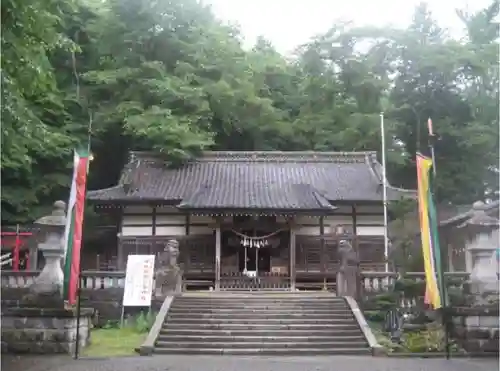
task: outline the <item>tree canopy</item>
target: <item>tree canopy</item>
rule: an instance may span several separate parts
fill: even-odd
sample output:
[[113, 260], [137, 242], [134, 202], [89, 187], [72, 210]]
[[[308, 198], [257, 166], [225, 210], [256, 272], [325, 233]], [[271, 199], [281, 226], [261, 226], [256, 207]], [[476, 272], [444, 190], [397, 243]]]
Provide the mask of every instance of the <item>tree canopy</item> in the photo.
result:
[[473, 14], [450, 8], [462, 22], [466, 37], [459, 39], [451, 37], [435, 22], [424, 3], [415, 9], [413, 21], [406, 29], [368, 28], [340, 22], [300, 47], [289, 57], [282, 55], [265, 38], [259, 38], [252, 49], [243, 48], [239, 30], [218, 20], [209, 7], [195, 0], [105, 0], [29, 0], [22, 7], [12, 0], [3, 0], [2, 5], [2, 223], [30, 222], [57, 198], [67, 198], [72, 162], [71, 150], [76, 146], [87, 146], [91, 126], [91, 146], [95, 160], [91, 163], [89, 187], [95, 189], [115, 184], [129, 149], [151, 150], [164, 153], [174, 160], [190, 157], [205, 149], [230, 150], [277, 150], [380, 151], [380, 111], [385, 113], [389, 181], [396, 186], [411, 188], [416, 186], [415, 152], [428, 150], [427, 118], [432, 118], [436, 134], [437, 196], [441, 202], [466, 203], [485, 198], [498, 190], [499, 123], [498, 118], [499, 85], [497, 27], [493, 22], [499, 7], [498, 0], [482, 11]]

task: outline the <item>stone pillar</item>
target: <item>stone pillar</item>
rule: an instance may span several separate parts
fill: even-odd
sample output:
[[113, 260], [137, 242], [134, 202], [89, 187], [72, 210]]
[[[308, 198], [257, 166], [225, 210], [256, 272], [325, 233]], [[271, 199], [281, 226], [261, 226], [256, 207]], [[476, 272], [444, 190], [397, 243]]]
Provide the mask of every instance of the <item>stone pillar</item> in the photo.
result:
[[296, 287], [295, 288], [296, 280], [296, 238], [295, 227], [293, 223], [290, 226], [290, 281], [290, 285], [291, 291], [295, 291]]
[[218, 291], [220, 290], [221, 266], [220, 268], [221, 260], [221, 229], [220, 222], [218, 221], [216, 226], [215, 233], [215, 238], [216, 242], [215, 249], [215, 290]]
[[321, 237], [320, 246], [320, 260], [321, 270], [323, 282], [323, 290], [327, 290], [327, 279], [326, 275], [327, 267], [327, 258], [325, 246], [325, 235], [324, 216], [320, 216], [320, 239]]

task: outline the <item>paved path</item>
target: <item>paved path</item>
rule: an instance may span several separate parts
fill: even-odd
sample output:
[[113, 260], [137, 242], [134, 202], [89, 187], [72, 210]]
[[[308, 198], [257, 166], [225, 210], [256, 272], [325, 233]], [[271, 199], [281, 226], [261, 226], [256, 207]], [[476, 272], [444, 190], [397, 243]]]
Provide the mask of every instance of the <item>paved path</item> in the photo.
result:
[[130, 357], [107, 359], [82, 359], [75, 361], [66, 357], [37, 357], [25, 356], [18, 358], [10, 356], [2, 356], [2, 371], [338, 371], [498, 371], [498, 360], [490, 359], [453, 359], [448, 361], [444, 359], [414, 359], [373, 358], [368, 356], [350, 357], [339, 356], [333, 357], [300, 357], [295, 358], [275, 357], [185, 356]]

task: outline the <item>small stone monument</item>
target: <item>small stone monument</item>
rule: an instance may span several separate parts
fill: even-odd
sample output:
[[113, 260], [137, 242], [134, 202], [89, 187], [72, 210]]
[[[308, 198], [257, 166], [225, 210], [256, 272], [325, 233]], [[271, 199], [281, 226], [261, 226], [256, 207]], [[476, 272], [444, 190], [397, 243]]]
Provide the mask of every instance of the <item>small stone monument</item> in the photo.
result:
[[359, 272], [359, 261], [358, 256], [351, 243], [345, 239], [341, 239], [338, 244], [339, 248], [338, 250], [340, 259], [340, 264], [339, 271], [337, 275], [337, 292], [339, 296], [349, 296], [357, 299], [358, 290]]
[[155, 298], [163, 297], [169, 293], [180, 292], [182, 283], [182, 271], [178, 264], [179, 246], [179, 242], [176, 240], [169, 240], [166, 244], [163, 252], [159, 254], [158, 261], [158, 268], [155, 273]]
[[35, 222], [40, 228], [42, 241], [38, 245], [38, 249], [44, 254], [45, 264], [40, 274], [29, 288], [29, 292], [21, 301], [21, 305], [17, 308], [2, 309], [2, 326], [1, 331], [2, 352], [21, 353], [73, 353], [76, 345], [77, 321], [79, 324], [79, 344], [81, 348], [85, 347], [89, 340], [91, 320], [94, 311], [90, 309], [81, 309], [79, 322], [77, 318], [75, 309], [65, 309], [62, 295], [63, 281], [63, 274], [61, 266], [64, 255], [64, 235], [66, 220], [65, 210], [66, 204], [61, 201], [57, 201], [51, 214], [41, 218]]

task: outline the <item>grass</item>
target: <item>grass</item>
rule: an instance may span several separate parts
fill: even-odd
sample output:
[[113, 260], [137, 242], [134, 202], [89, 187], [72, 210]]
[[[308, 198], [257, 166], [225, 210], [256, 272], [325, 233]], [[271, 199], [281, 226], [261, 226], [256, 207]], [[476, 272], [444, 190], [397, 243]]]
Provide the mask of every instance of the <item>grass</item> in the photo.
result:
[[91, 330], [90, 344], [82, 351], [82, 355], [89, 357], [103, 357], [124, 356], [135, 355], [135, 349], [139, 347], [145, 339], [153, 323], [155, 315], [149, 311], [147, 314], [142, 313], [135, 318], [127, 319], [122, 327], [119, 326], [115, 323], [108, 323], [104, 328], [94, 329]]
[[147, 333], [140, 333], [132, 328], [125, 327], [123, 328], [112, 328], [94, 329], [91, 333], [91, 343], [82, 352], [84, 356], [91, 357], [101, 357], [124, 356], [135, 355], [135, 348], [139, 347], [147, 336]]

